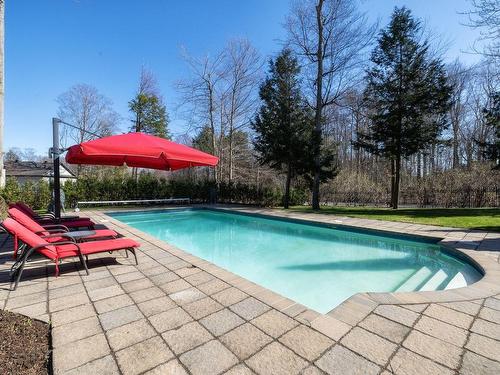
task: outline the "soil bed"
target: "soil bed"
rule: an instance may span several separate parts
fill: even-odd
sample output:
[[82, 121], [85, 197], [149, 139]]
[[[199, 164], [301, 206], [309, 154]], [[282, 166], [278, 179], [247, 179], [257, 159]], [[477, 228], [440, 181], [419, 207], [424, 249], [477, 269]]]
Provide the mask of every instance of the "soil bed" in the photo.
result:
[[49, 374], [49, 359], [50, 347], [49, 343], [50, 335], [50, 329], [49, 324], [40, 321], [34, 320], [22, 315], [2, 310], [0, 310], [0, 368], [2, 374], [22, 375], [45, 375]]

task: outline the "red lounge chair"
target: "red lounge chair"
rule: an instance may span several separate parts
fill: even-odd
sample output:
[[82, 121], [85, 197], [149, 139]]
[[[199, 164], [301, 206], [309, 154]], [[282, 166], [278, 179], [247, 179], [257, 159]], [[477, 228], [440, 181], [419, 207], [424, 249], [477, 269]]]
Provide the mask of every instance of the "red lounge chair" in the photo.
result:
[[[63, 225], [51, 225], [43, 227], [17, 208], [13, 207], [8, 209], [9, 216], [22, 225], [34, 233], [40, 236], [50, 242], [73, 241], [73, 238], [69, 232], [68, 228]], [[113, 230], [105, 229], [94, 230], [95, 234], [81, 238], [76, 242], [82, 242], [90, 240], [109, 238], [116, 238], [119, 234]], [[16, 258], [18, 249], [17, 238], [14, 238], [14, 258]]]
[[59, 261], [65, 258], [74, 257], [79, 257], [80, 261], [83, 265], [88, 276], [89, 272], [85, 258], [89, 255], [104, 252], [109, 252], [119, 250], [123, 250], [130, 251], [134, 256], [136, 264], [138, 264], [135, 249], [141, 245], [131, 239], [123, 238], [79, 243], [68, 241], [54, 243], [50, 243], [43, 238], [32, 232], [22, 225], [10, 218], [6, 218], [1, 224], [4, 229], [12, 235], [16, 237], [27, 246], [22, 247], [20, 255], [12, 267], [10, 273], [11, 280], [16, 279], [13, 290], [16, 289], [24, 268], [26, 262], [33, 253], [36, 252], [54, 261], [56, 268], [56, 276], [59, 276]]
[[41, 225], [62, 224], [66, 227], [71, 229], [80, 228], [86, 228], [93, 229], [94, 224], [89, 218], [83, 217], [74, 216], [68, 217], [63, 217], [58, 220], [51, 214], [39, 215], [28, 206], [21, 202], [17, 202], [8, 206], [11, 208], [16, 208], [23, 212]]

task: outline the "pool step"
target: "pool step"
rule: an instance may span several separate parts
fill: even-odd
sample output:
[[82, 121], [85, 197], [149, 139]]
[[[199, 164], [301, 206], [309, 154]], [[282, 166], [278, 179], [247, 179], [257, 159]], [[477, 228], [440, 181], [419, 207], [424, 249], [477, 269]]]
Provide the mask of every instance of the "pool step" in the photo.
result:
[[432, 276], [432, 272], [429, 268], [424, 266], [407, 279], [395, 292], [408, 292], [418, 290], [420, 285], [421, 285]]
[[438, 290], [440, 285], [448, 279], [448, 277], [447, 273], [440, 269], [440, 270], [433, 275], [419, 290], [422, 291], [433, 291]]
[[467, 286], [467, 282], [464, 276], [461, 272], [458, 272], [449, 282], [446, 286], [445, 289], [451, 289], [463, 287]]

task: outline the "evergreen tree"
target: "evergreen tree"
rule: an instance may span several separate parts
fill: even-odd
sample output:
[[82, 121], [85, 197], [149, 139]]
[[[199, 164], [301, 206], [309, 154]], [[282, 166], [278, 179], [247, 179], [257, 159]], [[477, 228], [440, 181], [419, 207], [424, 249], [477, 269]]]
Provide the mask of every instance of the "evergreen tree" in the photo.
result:
[[389, 26], [380, 32], [377, 45], [372, 53], [371, 59], [373, 66], [367, 73], [368, 82], [365, 92], [365, 98], [369, 111], [370, 123], [368, 131], [359, 133], [356, 145], [365, 149], [374, 154], [389, 158], [391, 165], [391, 208], [398, 208], [401, 161], [435, 142], [447, 125], [445, 116], [450, 104], [451, 88], [448, 84], [444, 67], [440, 59], [432, 58], [427, 41], [421, 41], [421, 23], [412, 17], [410, 10], [404, 8], [395, 8]]
[[166, 107], [158, 96], [154, 94], [144, 93], [138, 93], [134, 99], [129, 102], [129, 110], [134, 114], [135, 118], [132, 120], [133, 124], [130, 131], [141, 132], [161, 137], [170, 139], [170, 137], [167, 126], [168, 126], [168, 117]]
[[493, 129], [494, 135], [493, 133], [492, 141], [484, 144], [486, 157], [494, 162], [495, 162], [495, 169], [500, 169], [500, 92], [495, 92], [491, 97], [491, 103], [490, 107], [485, 109], [486, 124]]
[[271, 60], [269, 64], [269, 75], [261, 86], [259, 94], [263, 103], [258, 114], [251, 125], [256, 134], [254, 141], [254, 147], [258, 154], [258, 159], [261, 164], [268, 164], [271, 168], [286, 173], [286, 179], [284, 201], [284, 207], [288, 209], [290, 196], [290, 186], [292, 178], [298, 173], [302, 172], [308, 168], [306, 160], [312, 160], [311, 153], [311, 143], [313, 118], [305, 106], [300, 90], [300, 83], [298, 77], [300, 70], [297, 60], [289, 49], [284, 49], [275, 60]]

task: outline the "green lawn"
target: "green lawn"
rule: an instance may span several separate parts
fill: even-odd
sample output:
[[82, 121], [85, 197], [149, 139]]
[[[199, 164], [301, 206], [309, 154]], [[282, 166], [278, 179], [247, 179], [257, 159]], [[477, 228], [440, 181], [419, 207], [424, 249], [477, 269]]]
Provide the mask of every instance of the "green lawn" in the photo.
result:
[[[394, 210], [386, 208], [370, 207], [351, 207], [323, 206], [318, 213], [361, 218], [375, 219], [391, 221], [404, 222], [473, 229], [480, 229], [500, 232], [500, 208], [481, 208], [469, 209], [453, 208], [449, 209], [431, 208], [405, 208]], [[317, 212], [308, 207], [296, 206], [290, 210], [304, 212]]]

